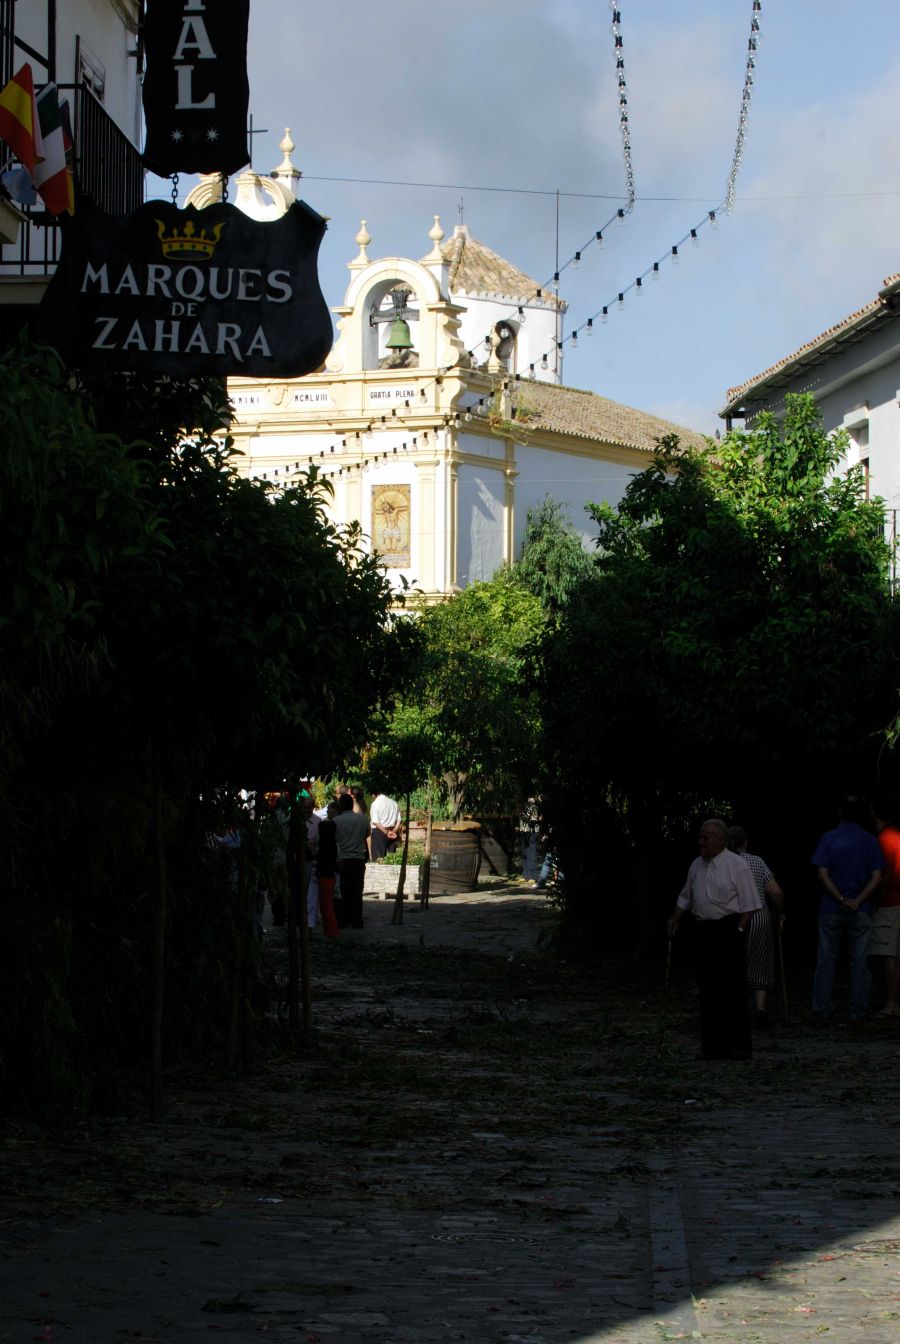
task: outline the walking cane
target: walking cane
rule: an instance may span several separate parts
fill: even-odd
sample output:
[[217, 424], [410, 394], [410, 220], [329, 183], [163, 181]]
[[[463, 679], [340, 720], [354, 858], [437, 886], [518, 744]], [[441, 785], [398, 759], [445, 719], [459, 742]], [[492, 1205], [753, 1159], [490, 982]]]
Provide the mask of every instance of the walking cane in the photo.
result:
[[779, 963], [782, 987], [784, 1020], [787, 1025], [790, 1021], [784, 965], [782, 931], [782, 920], [778, 919], [776, 922]]
[[668, 938], [664, 986], [664, 1000], [661, 1008], [656, 1057], [657, 1061], [661, 1058], [668, 1001], [672, 955], [673, 937], [671, 933]]

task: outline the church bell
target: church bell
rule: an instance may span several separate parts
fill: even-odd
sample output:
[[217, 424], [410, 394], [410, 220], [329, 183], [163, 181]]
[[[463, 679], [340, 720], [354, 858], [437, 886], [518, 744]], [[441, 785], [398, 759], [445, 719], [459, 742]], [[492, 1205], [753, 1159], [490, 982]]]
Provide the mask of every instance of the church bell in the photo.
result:
[[395, 318], [391, 323], [390, 332], [385, 346], [389, 349], [411, 349], [413, 344], [408, 323], [403, 318]]

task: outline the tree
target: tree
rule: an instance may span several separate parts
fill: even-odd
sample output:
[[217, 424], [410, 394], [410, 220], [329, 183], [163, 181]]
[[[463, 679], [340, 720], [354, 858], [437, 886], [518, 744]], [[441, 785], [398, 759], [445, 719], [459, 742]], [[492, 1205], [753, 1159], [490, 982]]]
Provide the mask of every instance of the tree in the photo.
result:
[[542, 678], [549, 807], [556, 827], [571, 912], [576, 922], [593, 919], [605, 874], [598, 870], [597, 826], [605, 827], [607, 853], [647, 857], [694, 825], [699, 811], [727, 807], [764, 837], [771, 853], [800, 845], [803, 855], [834, 794], [874, 775], [894, 697], [896, 641], [881, 502], [866, 500], [860, 472], [834, 475], [847, 446], [844, 435], [826, 436], [811, 397], [788, 397], [783, 424], [763, 415], [753, 433], [731, 434], [712, 452], [681, 451], [676, 438], [662, 439], [654, 465], [633, 480], [618, 507], [591, 507], [600, 530], [596, 575], [580, 584], [556, 632], [547, 633]]
[[538, 508], [528, 512], [522, 554], [514, 572], [518, 580], [538, 596], [546, 609], [555, 618], [567, 604], [580, 582], [590, 577], [594, 568], [593, 556], [583, 547], [581, 538], [559, 504], [548, 495]]
[[353, 531], [333, 528], [314, 472], [284, 492], [237, 477], [227, 436], [228, 404], [221, 383], [103, 377], [74, 385], [52, 355], [22, 346], [0, 359], [0, 391], [7, 411], [5, 449], [0, 468], [3, 571], [0, 607], [0, 782], [15, 805], [3, 857], [7, 902], [0, 916], [3, 957], [0, 1070], [8, 1095], [84, 1105], [105, 1065], [147, 1058], [146, 1024], [152, 1013], [157, 1064], [163, 1042], [208, 1046], [217, 1022], [227, 1022], [233, 965], [248, 945], [247, 883], [223, 892], [208, 836], [230, 808], [238, 786], [271, 785], [314, 765], [326, 771], [364, 741], [375, 704], [388, 701], [401, 671], [401, 653], [388, 616], [393, 597], [383, 571]]
[[[430, 779], [442, 782], [454, 820], [465, 811], [480, 811], [495, 815], [520, 807], [534, 761], [537, 704], [529, 687], [529, 650], [546, 620], [539, 599], [506, 570], [489, 582], [473, 584], [441, 605], [417, 609], [417, 654], [409, 660], [402, 704], [373, 731], [374, 752], [369, 773], [379, 774], [383, 766], [404, 792]], [[401, 780], [403, 770], [418, 770], [418, 778]]]

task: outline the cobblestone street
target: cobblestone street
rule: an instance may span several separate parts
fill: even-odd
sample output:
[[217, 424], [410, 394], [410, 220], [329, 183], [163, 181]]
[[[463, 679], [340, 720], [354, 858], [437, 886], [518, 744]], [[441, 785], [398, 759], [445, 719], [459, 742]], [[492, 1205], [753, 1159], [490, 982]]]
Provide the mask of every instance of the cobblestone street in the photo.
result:
[[[785, 1027], [760, 1042], [752, 1064], [698, 1062], [691, 982], [682, 968], [670, 995], [636, 982], [614, 963], [595, 973], [544, 956], [554, 916], [541, 895], [501, 887], [469, 897], [433, 899], [428, 910], [407, 907], [404, 924], [392, 927], [390, 902], [366, 901], [366, 927], [331, 944], [315, 936], [314, 1045], [297, 1060], [278, 1039], [262, 1041], [258, 1071], [245, 1080], [176, 1074], [166, 1122], [158, 1128], [115, 1117], [52, 1135], [9, 1123], [4, 1129], [0, 1340], [77, 1342], [288, 1339], [323, 1344], [476, 1341], [483, 1344], [647, 1344], [676, 1339], [794, 1344], [826, 1338], [841, 1344], [893, 1342], [900, 1322], [900, 1119], [896, 1102], [900, 1033], [896, 1028]], [[281, 963], [280, 931], [272, 932], [269, 955]]]

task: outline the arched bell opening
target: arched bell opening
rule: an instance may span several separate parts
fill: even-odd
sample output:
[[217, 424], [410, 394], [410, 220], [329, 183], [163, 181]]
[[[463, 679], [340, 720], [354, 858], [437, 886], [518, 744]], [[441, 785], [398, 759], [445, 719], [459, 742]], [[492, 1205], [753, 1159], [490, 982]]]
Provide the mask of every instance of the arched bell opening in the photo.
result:
[[364, 299], [363, 367], [368, 369], [385, 368], [416, 368], [419, 363], [418, 346], [419, 342], [420, 316], [419, 304], [414, 290], [404, 282], [396, 278], [384, 280], [373, 286]]

